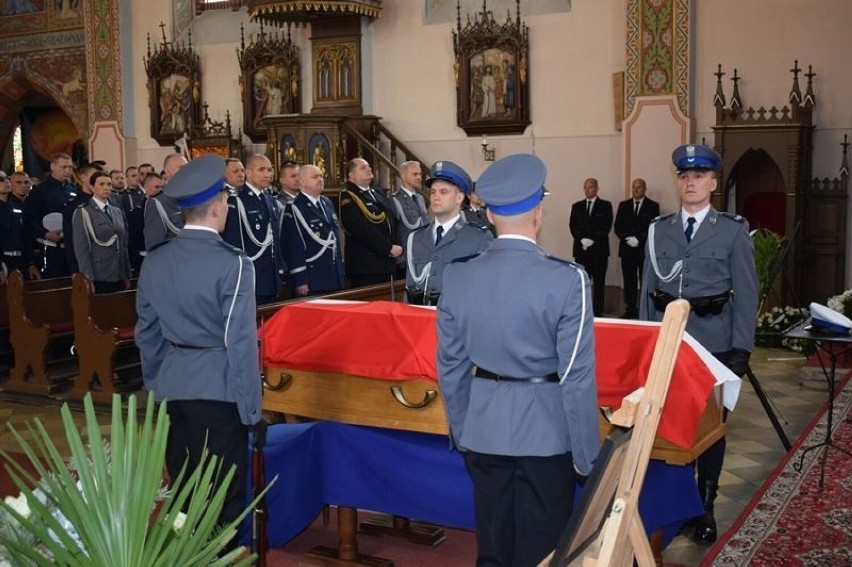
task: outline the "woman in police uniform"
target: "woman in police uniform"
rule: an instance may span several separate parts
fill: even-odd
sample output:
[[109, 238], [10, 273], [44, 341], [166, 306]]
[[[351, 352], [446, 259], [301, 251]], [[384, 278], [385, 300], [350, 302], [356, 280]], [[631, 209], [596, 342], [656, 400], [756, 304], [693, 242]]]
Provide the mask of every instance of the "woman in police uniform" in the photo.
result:
[[[677, 297], [690, 300], [691, 309], [686, 329], [703, 346], [740, 377], [747, 371], [749, 356], [754, 347], [754, 336], [758, 297], [753, 247], [746, 220], [742, 216], [716, 211], [710, 204], [710, 198], [718, 183], [718, 172], [722, 166], [722, 159], [711, 147], [690, 144], [676, 148], [672, 157], [677, 173], [677, 185], [682, 205], [681, 211], [654, 219], [649, 229], [640, 303], [640, 319], [661, 321], [666, 303]], [[694, 537], [697, 543], [711, 543], [716, 540], [717, 532], [713, 513], [725, 448], [724, 436], [697, 459], [698, 485], [706, 512], [696, 523]]]

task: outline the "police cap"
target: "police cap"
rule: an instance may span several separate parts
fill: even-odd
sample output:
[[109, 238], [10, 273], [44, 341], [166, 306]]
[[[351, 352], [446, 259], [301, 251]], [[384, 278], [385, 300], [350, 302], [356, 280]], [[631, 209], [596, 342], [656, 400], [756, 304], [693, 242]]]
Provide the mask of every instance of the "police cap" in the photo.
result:
[[169, 180], [164, 189], [166, 195], [175, 199], [181, 208], [194, 208], [206, 202], [216, 196], [223, 189], [225, 181], [224, 177], [225, 163], [224, 159], [215, 155], [207, 154], [193, 160], [183, 167]]
[[672, 160], [677, 172], [696, 169], [718, 171], [722, 169], [722, 159], [716, 151], [709, 147], [704, 145], [688, 144], [676, 148], [672, 154]]
[[433, 165], [425, 182], [426, 187], [430, 187], [434, 181], [439, 179], [447, 181], [456, 186], [465, 194], [469, 193], [473, 185], [471, 178], [463, 168], [454, 162], [448, 161], [438, 161]]
[[506, 216], [516, 215], [529, 211], [539, 204], [546, 193], [543, 185], [547, 174], [547, 168], [541, 159], [531, 154], [514, 154], [498, 160], [484, 171], [477, 183], [477, 193], [493, 213]]

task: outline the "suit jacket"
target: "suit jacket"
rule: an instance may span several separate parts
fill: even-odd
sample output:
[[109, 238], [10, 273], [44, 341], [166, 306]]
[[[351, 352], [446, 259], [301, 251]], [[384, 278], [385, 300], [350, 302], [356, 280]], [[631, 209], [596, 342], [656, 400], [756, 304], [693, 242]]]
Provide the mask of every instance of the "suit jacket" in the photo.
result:
[[[183, 227], [185, 222], [183, 215], [176, 201], [161, 192], [145, 200], [144, 209], [144, 241], [148, 251], [159, 244], [176, 236]], [[171, 226], [167, 226], [162, 216], [161, 211], [165, 213], [166, 219]]]
[[284, 209], [281, 239], [283, 246], [284, 259], [289, 269], [288, 284], [293, 288], [307, 284], [311, 293], [336, 291], [345, 288], [345, 280], [339, 224], [333, 203], [326, 197], [320, 196], [321, 209], [314, 205], [308, 197], [301, 193]]
[[261, 387], [256, 329], [256, 305], [254, 291], [254, 267], [243, 252], [225, 243], [215, 232], [197, 229], [183, 230], [169, 242], [150, 250], [143, 265], [137, 289], [138, 320], [135, 330], [135, 341], [140, 351], [144, 384], [149, 391], [153, 391], [157, 400], [216, 400], [236, 403], [242, 422], [247, 425], [256, 423], [261, 417]]
[[[108, 203], [109, 217], [97, 204], [93, 198], [84, 204], [79, 206], [75, 211], [72, 219], [74, 251], [80, 272], [92, 281], [116, 282], [130, 279], [130, 264], [128, 250], [127, 230], [122, 210]], [[91, 229], [86, 225], [86, 214], [90, 222]], [[104, 245], [114, 237], [114, 241], [108, 245]]]
[[406, 285], [408, 289], [429, 293], [441, 293], [443, 274], [447, 266], [457, 259], [470, 257], [486, 250], [494, 238], [491, 233], [485, 226], [469, 224], [461, 215], [456, 223], [444, 234], [440, 242], [436, 245], [433, 237], [434, 224], [429, 224], [412, 232], [408, 240], [408, 256], [406, 276]]
[[[590, 216], [586, 210], [586, 199], [577, 202], [572, 205], [569, 222], [570, 231], [574, 240], [573, 245], [573, 254], [576, 259], [585, 256], [609, 257], [610, 253], [609, 236], [613, 223], [613, 212], [611, 203], [598, 197], [595, 202]], [[580, 243], [584, 237], [593, 240], [594, 244], [584, 251]]]
[[347, 274], [365, 275], [370, 274], [394, 274], [396, 261], [389, 256], [392, 247], [395, 243], [395, 220], [392, 203], [378, 189], [372, 189], [368, 194], [352, 183], [347, 182], [339, 197], [339, 218], [346, 235], [345, 252], [345, 262]]
[[[277, 204], [271, 196], [262, 191], [258, 196], [246, 185], [242, 185], [236, 194], [228, 197], [228, 213], [222, 237], [226, 242], [246, 252], [248, 258], [253, 258], [256, 277], [256, 295], [276, 296], [280, 293], [284, 274], [284, 266], [281, 256], [279, 233], [280, 224]], [[254, 241], [265, 242], [269, 233], [272, 237], [272, 241], [258, 257], [262, 249]], [[238, 200], [242, 205], [245, 215], [244, 219], [239, 215]]]
[[[69, 183], [62, 183], [51, 176], [34, 186], [26, 199], [23, 211], [26, 236], [25, 243], [30, 249], [44, 252], [44, 273], [52, 277], [68, 276], [72, 273], [69, 267], [69, 260], [73, 258], [73, 247], [69, 246], [66, 253], [65, 238], [61, 238], [57, 244], [47, 243], [44, 238], [46, 231], [43, 225], [43, 218], [48, 214], [57, 212], [62, 213], [67, 205], [84, 193], [75, 186]], [[70, 238], [70, 216], [67, 224], [63, 214], [63, 236]], [[38, 264], [42, 262], [39, 254], [31, 254], [31, 263]]]
[[[659, 204], [645, 196], [637, 214], [634, 214], [634, 200], [630, 198], [619, 203], [614, 224], [614, 230], [619, 239], [619, 257], [639, 259], [644, 258], [644, 250], [647, 239], [648, 227], [653, 219], [660, 215]], [[637, 238], [639, 242], [638, 246], [634, 248], [626, 244], [625, 240], [629, 235]]]
[[[439, 346], [437, 360], [439, 379], [454, 443], [462, 449], [496, 455], [523, 456], [549, 456], [571, 451], [577, 470], [588, 474], [599, 449], [593, 322], [589, 280], [581, 266], [548, 256], [536, 245], [525, 240], [497, 238], [484, 253], [468, 261], [451, 264], [445, 269], [442, 294], [437, 309]], [[521, 378], [559, 373], [562, 383], [531, 384], [472, 378], [472, 365], [506, 376]]]
[[[648, 292], [659, 289], [676, 297], [694, 298], [723, 293], [733, 289], [733, 298], [725, 305], [721, 314], [698, 317], [694, 311], [690, 312], [686, 329], [694, 338], [712, 353], [721, 353], [733, 348], [752, 351], [754, 347], [754, 336], [758, 302], [757, 278], [755, 270], [753, 245], [748, 233], [748, 225], [743, 217], [719, 212], [712, 207], [688, 244], [686, 240], [680, 212], [661, 217], [653, 223], [646, 249], [646, 260], [644, 264], [640, 300], [640, 318], [653, 321], [661, 321], [663, 313], [657, 311], [648, 296]], [[668, 284], [662, 280], [674, 270], [675, 275]], [[652, 252], [657, 265], [656, 270], [652, 261]], [[680, 260], [681, 268], [675, 267]]]

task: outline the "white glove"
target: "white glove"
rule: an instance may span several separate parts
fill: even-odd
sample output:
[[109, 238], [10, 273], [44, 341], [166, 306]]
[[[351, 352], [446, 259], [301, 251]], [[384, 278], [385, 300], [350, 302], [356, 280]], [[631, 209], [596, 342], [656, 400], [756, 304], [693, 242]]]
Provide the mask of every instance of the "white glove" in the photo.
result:
[[625, 243], [629, 246], [634, 248], [638, 247], [639, 242], [637, 238], [633, 236], [629, 236], [625, 238]]
[[594, 240], [586, 238], [582, 238], [580, 242], [584, 251], [586, 250], [594, 244]]

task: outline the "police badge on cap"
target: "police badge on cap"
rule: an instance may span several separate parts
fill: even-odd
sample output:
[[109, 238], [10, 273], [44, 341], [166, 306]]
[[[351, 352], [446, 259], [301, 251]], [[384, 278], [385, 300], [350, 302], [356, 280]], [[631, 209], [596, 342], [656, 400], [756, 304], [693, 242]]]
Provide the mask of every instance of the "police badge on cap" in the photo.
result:
[[706, 170], [719, 171], [722, 167], [722, 159], [717, 152], [708, 146], [702, 145], [688, 144], [676, 148], [672, 154], [672, 161], [677, 171], [679, 172], [687, 170]]

